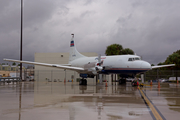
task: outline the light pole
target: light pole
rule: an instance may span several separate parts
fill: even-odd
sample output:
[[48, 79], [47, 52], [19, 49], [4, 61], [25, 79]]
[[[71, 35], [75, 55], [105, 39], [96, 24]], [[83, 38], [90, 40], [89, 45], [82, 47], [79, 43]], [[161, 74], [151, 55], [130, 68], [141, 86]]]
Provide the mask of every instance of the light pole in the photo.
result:
[[[21, 0], [21, 27], [20, 40], [20, 61], [22, 61], [22, 45], [23, 31], [23, 0]], [[22, 81], [22, 63], [20, 63], [20, 77]]]

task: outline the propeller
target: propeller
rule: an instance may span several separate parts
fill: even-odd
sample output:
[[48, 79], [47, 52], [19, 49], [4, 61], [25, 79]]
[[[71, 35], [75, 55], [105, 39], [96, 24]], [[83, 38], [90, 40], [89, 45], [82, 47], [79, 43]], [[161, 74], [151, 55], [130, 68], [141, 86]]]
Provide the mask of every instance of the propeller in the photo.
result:
[[101, 56], [99, 53], [97, 60], [99, 60], [95, 63], [93, 64], [96, 66], [92, 67], [91, 67], [90, 63], [88, 65], [90, 66], [86, 68], [88, 68], [90, 67], [92, 68], [88, 69], [90, 72], [91, 70], [93, 74], [96, 75], [100, 73], [103, 69], [104, 68], [100, 65], [102, 65]]
[[99, 72], [104, 68], [100, 65], [102, 64], [101, 61], [101, 55], [99, 53], [98, 58], [98, 62], [96, 64], [95, 68], [97, 72]]
[[101, 65], [102, 65], [101, 59], [101, 55], [99, 53], [98, 58], [98, 63], [97, 63], [95, 68], [96, 68], [97, 73], [99, 73], [99, 76], [100, 84], [102, 84], [102, 74], [100, 74], [100, 73], [103, 68]]

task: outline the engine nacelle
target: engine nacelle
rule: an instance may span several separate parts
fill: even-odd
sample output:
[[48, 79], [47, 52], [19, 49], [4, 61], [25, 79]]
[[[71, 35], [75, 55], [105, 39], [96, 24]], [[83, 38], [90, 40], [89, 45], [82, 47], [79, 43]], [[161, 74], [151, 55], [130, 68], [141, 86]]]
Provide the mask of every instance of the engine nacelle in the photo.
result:
[[104, 67], [98, 66], [95, 67], [96, 71], [101, 71], [103, 68]]

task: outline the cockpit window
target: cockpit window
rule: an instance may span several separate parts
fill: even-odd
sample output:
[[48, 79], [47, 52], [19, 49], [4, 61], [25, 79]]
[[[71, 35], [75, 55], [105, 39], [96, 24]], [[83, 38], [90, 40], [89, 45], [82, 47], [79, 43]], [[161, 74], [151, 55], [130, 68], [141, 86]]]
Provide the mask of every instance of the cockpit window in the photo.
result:
[[136, 57], [135, 60], [140, 60], [140, 58]]
[[132, 58], [129, 58], [128, 61], [133, 61]]
[[132, 61], [139, 60], [142, 60], [138, 57], [134, 58], [129, 58], [128, 61]]

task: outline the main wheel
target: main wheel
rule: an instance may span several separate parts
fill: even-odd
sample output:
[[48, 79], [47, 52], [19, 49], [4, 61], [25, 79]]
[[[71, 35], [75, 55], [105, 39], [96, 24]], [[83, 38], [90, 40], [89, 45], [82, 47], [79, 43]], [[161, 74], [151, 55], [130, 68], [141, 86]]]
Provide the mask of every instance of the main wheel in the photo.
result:
[[79, 81], [79, 85], [83, 85], [83, 80], [81, 78]]
[[85, 78], [84, 82], [84, 85], [87, 85], [87, 80]]
[[82, 79], [82, 85], [87, 85], [87, 80], [86, 79]]

